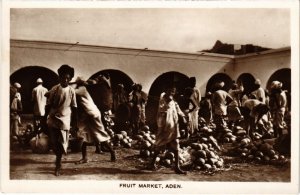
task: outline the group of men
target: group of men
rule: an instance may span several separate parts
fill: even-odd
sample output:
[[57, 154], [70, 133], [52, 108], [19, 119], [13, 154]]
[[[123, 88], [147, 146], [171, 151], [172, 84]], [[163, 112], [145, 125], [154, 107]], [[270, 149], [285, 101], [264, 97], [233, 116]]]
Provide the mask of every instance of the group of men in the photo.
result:
[[[284, 121], [284, 117], [287, 106], [287, 100], [286, 93], [282, 88], [282, 83], [278, 81], [273, 81], [271, 85], [269, 96], [266, 96], [265, 91], [260, 85], [260, 80], [255, 80], [256, 89], [247, 94], [244, 93], [243, 86], [234, 83], [232, 89], [227, 92], [224, 89], [225, 82], [217, 82], [212, 91], [207, 93], [206, 97], [201, 101], [201, 95], [196, 86], [196, 77], [190, 77], [189, 87], [185, 89], [182, 101], [175, 100], [176, 88], [172, 87], [167, 88], [160, 96], [157, 117], [157, 127], [156, 140], [154, 144], [154, 148], [155, 154], [151, 163], [151, 167], [155, 169], [156, 158], [162, 147], [167, 146], [174, 151], [175, 157], [175, 172], [179, 174], [186, 174], [179, 168], [179, 121], [181, 118], [186, 125], [189, 134], [192, 135], [198, 131], [198, 126], [199, 109], [206, 108], [204, 119], [209, 123], [213, 121], [217, 128], [226, 128], [228, 119], [231, 124], [241, 120], [248, 121], [246, 128], [250, 134], [256, 127], [263, 116], [270, 112], [271, 114], [269, 118], [273, 124], [275, 137], [282, 135], [282, 132], [286, 125]], [[37, 85], [32, 92], [32, 99], [34, 102], [34, 128], [42, 127], [47, 128], [51, 143], [52, 148], [56, 156], [55, 169], [55, 175], [60, 175], [61, 171], [61, 163], [62, 155], [67, 152], [70, 130], [77, 133], [79, 128], [82, 130], [80, 135], [83, 140], [82, 149], [82, 158], [76, 164], [87, 163], [88, 161], [86, 147], [91, 144], [105, 147], [111, 154], [111, 162], [116, 160], [115, 152], [110, 143], [110, 137], [106, 131], [106, 127], [103, 121], [103, 116], [108, 113], [113, 106], [110, 79], [108, 75], [100, 75], [97, 79], [86, 81], [79, 77], [75, 81], [74, 86], [70, 86], [70, 82], [74, 76], [74, 69], [68, 65], [63, 65], [58, 69], [59, 83], [49, 90], [42, 86], [43, 82], [41, 78], [37, 79]], [[120, 94], [117, 96], [120, 100], [119, 106], [127, 101], [133, 110], [134, 120], [131, 121], [134, 133], [140, 128], [140, 124], [145, 124], [145, 105], [147, 98], [142, 89], [141, 85], [135, 84], [128, 100], [124, 95]], [[21, 96], [18, 90], [22, 86], [16, 82], [11, 89], [12, 98], [11, 96], [11, 136], [18, 136], [18, 125], [20, 121], [19, 113], [22, 109]], [[100, 98], [93, 86], [100, 87], [102, 91], [107, 90], [111, 97], [107, 98], [103, 97]], [[119, 91], [124, 92], [121, 85]], [[208, 102], [208, 104], [201, 104], [200, 102]], [[116, 109], [119, 105], [114, 105]]]

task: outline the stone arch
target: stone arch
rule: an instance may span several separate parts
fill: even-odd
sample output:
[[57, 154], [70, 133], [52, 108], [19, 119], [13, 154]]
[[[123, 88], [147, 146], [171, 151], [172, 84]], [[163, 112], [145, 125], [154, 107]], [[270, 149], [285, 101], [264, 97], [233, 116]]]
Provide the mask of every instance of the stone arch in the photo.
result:
[[247, 94], [253, 91], [254, 89], [255, 78], [252, 74], [248, 73], [243, 73], [238, 77], [237, 82], [237, 83], [243, 86], [244, 88], [244, 94]]
[[156, 117], [158, 105], [158, 103], [160, 95], [168, 86], [173, 85], [177, 88], [177, 94], [183, 94], [184, 89], [189, 85], [189, 77], [186, 75], [179, 72], [174, 71], [170, 71], [162, 74], [155, 79], [150, 88], [148, 95], [149, 95], [147, 104], [146, 109], [146, 116], [147, 122], [150, 126], [152, 128], [156, 128]]
[[212, 92], [214, 87], [214, 84], [217, 82], [221, 82], [223, 81], [225, 83], [224, 90], [227, 91], [232, 87], [232, 81], [231, 77], [224, 73], [216, 73], [218, 74], [214, 74], [208, 81], [206, 87], [206, 93], [208, 92]]
[[91, 76], [90, 79], [94, 79], [98, 77], [101, 74], [105, 72], [108, 72], [111, 78], [112, 91], [114, 92], [115, 91], [118, 84], [122, 83], [124, 85], [124, 89], [128, 92], [132, 91], [131, 90], [131, 87], [133, 84], [134, 83], [132, 79], [125, 73], [119, 70], [113, 69], [107, 69], [99, 71]]
[[22, 87], [20, 91], [22, 97], [23, 111], [24, 114], [32, 114], [33, 112], [33, 104], [31, 99], [32, 97], [32, 91], [35, 86], [36, 88], [36, 81], [38, 78], [42, 78], [43, 82], [43, 86], [47, 88], [48, 90], [52, 88], [55, 85], [59, 83], [58, 76], [56, 73], [49, 69], [45, 67], [37, 66], [27, 66], [17, 70], [17, 71], [11, 74], [10, 79], [10, 83], [12, 84], [16, 82], [20, 83]]

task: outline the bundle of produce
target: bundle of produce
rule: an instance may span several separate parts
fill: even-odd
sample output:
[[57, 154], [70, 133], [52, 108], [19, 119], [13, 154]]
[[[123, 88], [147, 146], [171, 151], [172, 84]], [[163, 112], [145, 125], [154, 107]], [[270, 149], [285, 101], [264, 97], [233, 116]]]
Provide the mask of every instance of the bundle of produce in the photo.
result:
[[103, 124], [104, 123], [107, 128], [112, 128], [114, 126], [114, 122], [107, 111], [106, 113], [105, 111], [104, 115], [103, 119], [104, 118]]
[[122, 146], [126, 148], [130, 148], [132, 146], [132, 142], [133, 140], [128, 136], [126, 131], [122, 131], [118, 134], [115, 134], [114, 137], [114, 145], [118, 147]]
[[108, 127], [107, 129], [106, 127], [106, 131], [112, 139], [113, 138], [115, 137], [115, 133], [114, 132], [111, 128], [112, 127]]

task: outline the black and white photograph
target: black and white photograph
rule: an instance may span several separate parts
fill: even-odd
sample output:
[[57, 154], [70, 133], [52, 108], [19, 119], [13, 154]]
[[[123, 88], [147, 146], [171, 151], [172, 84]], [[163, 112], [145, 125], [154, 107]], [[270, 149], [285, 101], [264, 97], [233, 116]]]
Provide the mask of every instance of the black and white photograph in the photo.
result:
[[148, 2], [108, 2], [76, 1], [16, 3], [6, 1], [2, 9], [4, 17], [2, 25], [8, 27], [2, 35], [1, 90], [1, 192], [44, 192], [141, 193], [238, 193], [298, 193], [299, 187], [299, 41], [299, 2], [291, 0], [285, 3], [277, 1], [263, 3], [250, 1], [238, 2], [219, 1], [215, 2], [160, 2], [156, 4]]

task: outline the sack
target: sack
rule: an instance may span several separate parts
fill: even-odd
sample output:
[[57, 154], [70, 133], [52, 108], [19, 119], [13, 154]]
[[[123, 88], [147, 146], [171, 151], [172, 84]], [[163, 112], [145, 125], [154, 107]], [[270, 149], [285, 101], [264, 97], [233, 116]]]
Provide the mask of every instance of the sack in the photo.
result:
[[50, 141], [48, 137], [48, 136], [43, 133], [40, 133], [30, 140], [30, 146], [32, 150], [33, 153], [42, 154], [48, 153], [50, 150]]

